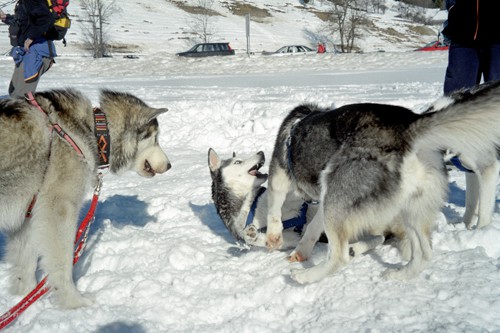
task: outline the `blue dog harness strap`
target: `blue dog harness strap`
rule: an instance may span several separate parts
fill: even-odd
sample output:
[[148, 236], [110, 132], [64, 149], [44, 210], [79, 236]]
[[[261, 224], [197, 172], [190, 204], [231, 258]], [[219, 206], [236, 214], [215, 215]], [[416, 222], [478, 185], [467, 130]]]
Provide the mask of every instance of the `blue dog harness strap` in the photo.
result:
[[[294, 232], [302, 232], [303, 228], [306, 223], [306, 216], [308, 205], [305, 201], [300, 210], [300, 215], [291, 219], [282, 222], [283, 224], [283, 229], [288, 229], [294, 227]], [[261, 187], [255, 199], [247, 216], [246, 222], [246, 226], [252, 224], [254, 218], [258, 200], [261, 195], [266, 191], [266, 187]]]
[[283, 229], [288, 229], [294, 227], [294, 231], [299, 233], [302, 232], [303, 228], [306, 223], [306, 215], [308, 207], [308, 205], [305, 201], [300, 210], [300, 215], [291, 219], [282, 222], [283, 225]]
[[253, 202], [249, 212], [247, 216], [246, 223], [245, 225], [247, 226], [251, 224], [252, 224], [255, 214], [255, 212], [257, 204], [259, 198], [266, 190], [266, 188], [265, 187], [261, 187], [258, 193]]
[[458, 168], [460, 171], [465, 172], [473, 173], [473, 171], [464, 167], [460, 160], [458, 156], [455, 156], [450, 159], [450, 160], [454, 166]]

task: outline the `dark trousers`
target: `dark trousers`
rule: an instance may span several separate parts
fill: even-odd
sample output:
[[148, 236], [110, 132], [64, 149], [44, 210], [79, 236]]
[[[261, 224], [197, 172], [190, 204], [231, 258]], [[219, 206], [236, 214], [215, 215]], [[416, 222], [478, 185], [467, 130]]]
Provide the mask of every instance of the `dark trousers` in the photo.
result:
[[465, 88], [469, 88], [481, 82], [481, 78], [485, 82], [500, 80], [500, 44], [495, 44], [487, 46], [477, 47], [473, 47], [452, 43], [449, 48], [448, 65], [446, 72], [444, 84], [444, 94], [447, 95], [458, 89]]

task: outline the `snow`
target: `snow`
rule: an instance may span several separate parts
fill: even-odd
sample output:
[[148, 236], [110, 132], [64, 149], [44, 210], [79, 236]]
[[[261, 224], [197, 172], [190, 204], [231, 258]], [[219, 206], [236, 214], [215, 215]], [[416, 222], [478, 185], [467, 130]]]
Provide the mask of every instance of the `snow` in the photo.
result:
[[[437, 227], [433, 235], [434, 258], [428, 268], [411, 281], [386, 280], [381, 275], [386, 268], [402, 265], [397, 251], [389, 246], [382, 246], [352, 261], [341, 271], [315, 284], [299, 285], [289, 278], [290, 269], [315, 265], [326, 257], [326, 245], [318, 243], [309, 262], [289, 264], [286, 251], [247, 250], [238, 246], [217, 215], [211, 199], [207, 152], [211, 146], [224, 158], [234, 152], [246, 157], [262, 149], [270, 159], [277, 129], [287, 112], [299, 103], [312, 102], [326, 106], [369, 101], [406, 106], [418, 112], [440, 96], [447, 59], [447, 52], [389, 52], [367, 52], [363, 54], [330, 54], [295, 57], [268, 57], [257, 54], [248, 57], [243, 51], [232, 57], [196, 59], [177, 58], [172, 50], [183, 42], [163, 36], [155, 42], [158, 31], [171, 29], [170, 22], [181, 20], [170, 2], [148, 2], [152, 9], [146, 12], [139, 10], [140, 1], [121, 1], [122, 19], [128, 18], [130, 42], [143, 40], [139, 59], [126, 59], [119, 56], [97, 60], [86, 57], [74, 45], [64, 49], [59, 43], [57, 64], [41, 79], [39, 90], [72, 86], [82, 91], [97, 104], [99, 89], [109, 88], [133, 93], [152, 106], [170, 108], [159, 119], [161, 128], [160, 143], [172, 162], [173, 169], [152, 179], [144, 179], [131, 172], [119, 177], [111, 174], [105, 175], [103, 189], [86, 251], [74, 270], [74, 278], [80, 291], [95, 298], [93, 306], [74, 310], [64, 310], [57, 307], [51, 294], [38, 301], [4, 331], [14, 332], [362, 332], [500, 332], [500, 216], [497, 202], [492, 225], [480, 230], [466, 230], [461, 220], [464, 209], [464, 174], [455, 170], [450, 171], [450, 196], [436, 220]], [[283, 1], [276, 0], [275, 7], [283, 6], [289, 19], [282, 17], [271, 25], [259, 24], [261, 37], [253, 45], [278, 46], [293, 39], [276, 37], [275, 45], [268, 38], [283, 27], [288, 29], [310, 16], [301, 16]], [[0, 308], [3, 313], [21, 299], [9, 293], [7, 279], [9, 266], [4, 259], [5, 236], [0, 236]], [[9, 57], [0, 57], [0, 92], [6, 92], [13, 64]], [[169, 10], [170, 18], [161, 26], [160, 9]], [[133, 27], [152, 30], [150, 34], [134, 32]], [[144, 19], [152, 23], [144, 28]], [[265, 1], [252, 1], [263, 6]]]

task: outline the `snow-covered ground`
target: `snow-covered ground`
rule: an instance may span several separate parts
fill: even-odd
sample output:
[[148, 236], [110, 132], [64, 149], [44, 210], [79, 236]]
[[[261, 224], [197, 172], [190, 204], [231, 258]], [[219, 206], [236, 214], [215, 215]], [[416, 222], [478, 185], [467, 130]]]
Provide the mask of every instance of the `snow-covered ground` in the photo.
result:
[[[171, 110], [159, 118], [161, 128], [160, 143], [174, 165], [171, 170], [152, 179], [144, 179], [133, 173], [122, 176], [106, 175], [87, 250], [73, 272], [78, 289], [96, 298], [92, 306], [75, 310], [62, 310], [55, 305], [50, 294], [35, 303], [8, 328], [5, 332], [243, 332], [500, 332], [500, 217], [497, 203], [492, 225], [480, 230], [467, 231], [461, 222], [464, 206], [464, 174], [453, 169], [450, 174], [450, 197], [436, 221], [437, 227], [433, 235], [434, 258], [428, 268], [413, 280], [403, 282], [383, 279], [380, 274], [387, 268], [401, 265], [396, 249], [384, 245], [356, 259], [339, 272], [317, 283], [301, 286], [289, 278], [290, 269], [315, 265], [323, 260], [327, 251], [325, 244], [318, 244], [310, 261], [303, 264], [286, 262], [287, 252], [244, 249], [237, 246], [217, 215], [211, 199], [207, 152], [211, 146], [224, 158], [234, 151], [246, 157], [262, 149], [269, 159], [277, 130], [286, 113], [299, 103], [313, 102], [326, 106], [368, 101], [401, 105], [419, 111], [441, 95], [447, 52], [393, 52], [341, 55], [331, 54], [296, 57], [267, 57], [259, 55], [198, 59], [179, 59], [167, 50], [157, 50], [133, 59], [117, 57], [95, 60], [71, 52], [59, 58], [55, 66], [42, 78], [39, 90], [71, 86], [83, 91], [97, 104], [100, 87], [132, 92], [154, 107], [167, 107]], [[4, 259], [5, 236], [0, 235], [0, 312], [6, 311], [21, 298], [9, 295], [7, 279], [9, 266]], [[13, 64], [9, 57], [0, 57], [0, 93], [6, 92]]]

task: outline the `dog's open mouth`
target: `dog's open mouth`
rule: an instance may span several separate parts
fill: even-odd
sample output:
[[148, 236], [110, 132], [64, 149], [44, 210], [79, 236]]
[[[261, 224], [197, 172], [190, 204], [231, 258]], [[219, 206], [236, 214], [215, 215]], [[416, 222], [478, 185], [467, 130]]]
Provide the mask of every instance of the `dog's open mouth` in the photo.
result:
[[260, 178], [261, 177], [267, 177], [267, 175], [260, 172], [259, 170], [264, 164], [264, 162], [263, 161], [256, 164], [249, 169], [248, 173], [253, 176]]
[[155, 174], [156, 174], [154, 169], [153, 169], [147, 159], [144, 164], [144, 170], [147, 174], [151, 176], [155, 176]]

